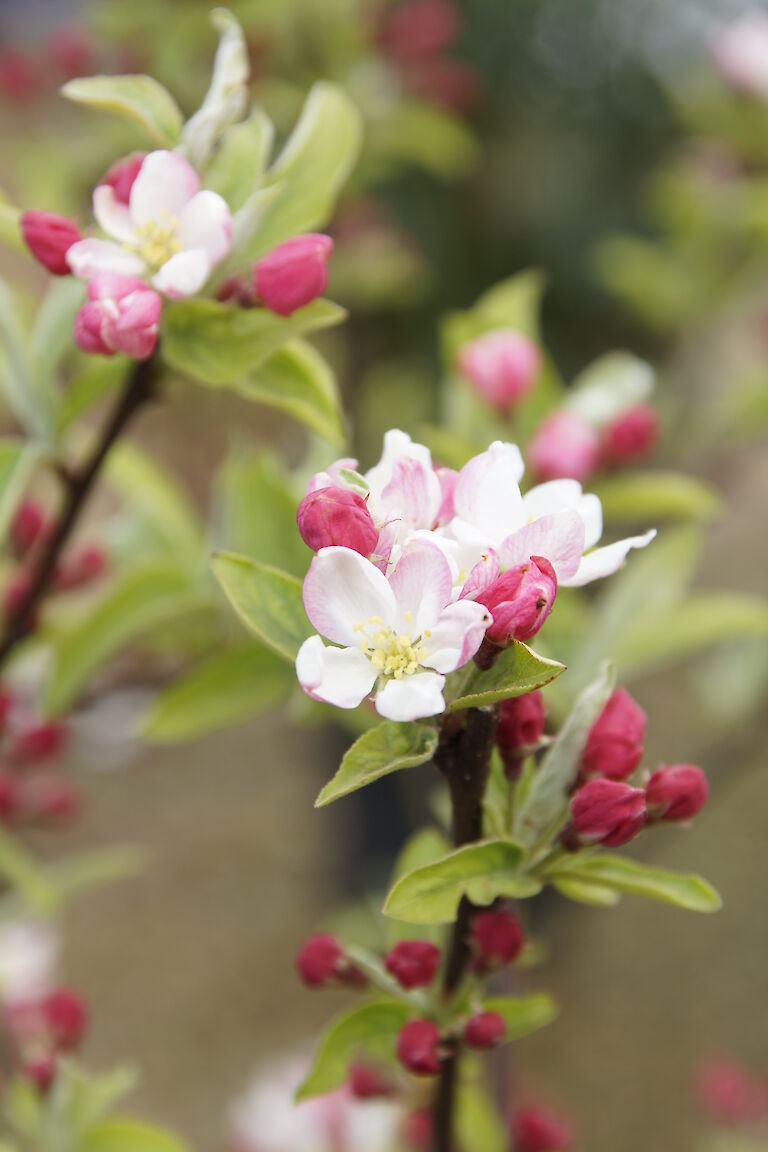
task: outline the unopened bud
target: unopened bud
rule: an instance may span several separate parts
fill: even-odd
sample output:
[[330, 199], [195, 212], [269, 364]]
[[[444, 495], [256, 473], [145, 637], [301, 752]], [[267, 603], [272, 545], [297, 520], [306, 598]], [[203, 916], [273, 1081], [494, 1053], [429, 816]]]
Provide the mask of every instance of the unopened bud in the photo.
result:
[[406, 1147], [413, 1152], [425, 1152], [431, 1145], [433, 1133], [433, 1122], [431, 1114], [427, 1109], [419, 1109], [408, 1114], [405, 1118], [402, 1125], [402, 1135]]
[[130, 194], [134, 183], [140, 171], [147, 154], [143, 152], [137, 152], [115, 162], [108, 170], [100, 182], [100, 185], [108, 185], [112, 187], [117, 201], [122, 204], [128, 205], [130, 201]]
[[566, 409], [561, 409], [545, 419], [536, 432], [529, 446], [528, 457], [531, 467], [541, 481], [565, 478], [571, 478], [584, 483], [596, 469], [599, 460], [600, 446], [599, 436], [592, 426], [579, 415]]
[[502, 1016], [498, 1012], [489, 1011], [477, 1014], [470, 1019], [465, 1026], [463, 1033], [464, 1042], [470, 1047], [480, 1050], [492, 1049], [502, 1043], [507, 1031], [506, 1024]]
[[29, 764], [52, 758], [62, 753], [69, 739], [69, 730], [63, 722], [49, 721], [29, 726], [16, 736], [9, 751], [10, 758], [16, 763]]
[[565, 1123], [549, 1111], [539, 1107], [532, 1106], [519, 1109], [514, 1116], [511, 1124], [513, 1147], [513, 1152], [565, 1152], [572, 1146], [572, 1135]]
[[55, 1078], [57, 1070], [57, 1060], [55, 1056], [45, 1056], [26, 1062], [22, 1068], [22, 1075], [33, 1084], [41, 1096], [45, 1096], [49, 1091]]
[[471, 945], [474, 957], [473, 966], [475, 971], [482, 974], [492, 969], [510, 964], [518, 958], [525, 944], [525, 935], [521, 924], [517, 916], [511, 912], [502, 910], [481, 912], [475, 915], [472, 926]]
[[461, 351], [458, 362], [462, 372], [481, 396], [492, 405], [504, 413], [531, 390], [540, 369], [541, 357], [538, 346], [521, 333], [510, 330], [497, 330], [489, 332], [468, 344]]
[[47, 517], [43, 506], [35, 500], [29, 499], [23, 499], [17, 508], [12, 521], [10, 532], [11, 540], [15, 554], [18, 558], [22, 558], [45, 533], [48, 525]]
[[616, 466], [641, 460], [650, 452], [656, 442], [658, 431], [658, 416], [656, 410], [650, 405], [639, 405], [626, 410], [613, 420], [603, 431], [602, 459], [605, 464]]
[[[571, 831], [580, 843], [589, 844], [599, 843], [611, 847], [623, 845], [634, 838], [641, 831], [646, 819], [646, 808], [644, 792], [625, 783], [608, 779], [598, 778], [588, 782], [575, 793], [570, 803]], [[568, 829], [564, 835], [568, 844]]]
[[393, 1084], [383, 1076], [377, 1068], [368, 1064], [357, 1062], [350, 1068], [349, 1082], [350, 1092], [358, 1099], [370, 1099], [383, 1098], [393, 1094]]
[[103, 575], [107, 569], [107, 554], [99, 545], [89, 544], [82, 547], [60, 565], [55, 574], [54, 587], [56, 591], [67, 591], [90, 584]]
[[316, 552], [325, 547], [335, 545], [349, 548], [367, 557], [376, 550], [379, 534], [364, 498], [349, 489], [334, 486], [320, 489], [310, 493], [301, 501], [297, 513], [297, 523], [300, 534], [306, 545]]
[[430, 1020], [423, 1019], [410, 1021], [403, 1026], [399, 1034], [397, 1046], [397, 1057], [408, 1070], [417, 1075], [430, 1076], [439, 1074], [441, 1064], [439, 1048], [441, 1038], [439, 1028]]
[[296, 968], [303, 982], [311, 987], [320, 987], [333, 981], [336, 977], [337, 971], [344, 960], [344, 953], [338, 941], [333, 936], [326, 934], [318, 934], [307, 940], [302, 947], [296, 959]]
[[541, 692], [537, 690], [517, 697], [508, 698], [501, 702], [499, 720], [497, 731], [497, 742], [503, 755], [508, 752], [514, 752], [520, 749], [534, 747], [540, 740], [544, 730], [545, 716], [543, 697]]
[[647, 715], [627, 691], [620, 687], [613, 693], [590, 731], [582, 759], [582, 769], [586, 775], [594, 774], [617, 780], [624, 780], [633, 772], [642, 759]]
[[476, 597], [477, 602], [485, 606], [492, 613], [493, 621], [486, 631], [487, 638], [497, 644], [503, 645], [515, 640], [525, 641], [537, 633], [547, 618], [554, 602], [557, 590], [557, 579], [551, 563], [544, 557], [532, 556], [530, 560], [506, 571]]
[[46, 1025], [58, 1051], [71, 1051], [77, 1048], [84, 1037], [88, 1024], [88, 1013], [84, 1002], [78, 994], [66, 988], [61, 988], [49, 995], [43, 1004], [43, 1013]]
[[73, 820], [80, 814], [82, 807], [82, 800], [79, 792], [64, 780], [51, 779], [44, 782], [35, 792], [33, 798], [31, 815], [38, 820], [60, 824], [65, 824]]
[[79, 348], [90, 353], [109, 356], [121, 352], [136, 360], [142, 360], [151, 356], [157, 342], [158, 328], [162, 307], [161, 297], [138, 278], [114, 273], [100, 273], [89, 282], [87, 290], [88, 300], [77, 313], [74, 324], [74, 339]]
[[430, 942], [419, 940], [403, 940], [398, 942], [385, 959], [386, 969], [404, 989], [409, 989], [427, 986], [432, 982], [439, 968], [441, 953], [439, 948]]
[[401, 63], [412, 63], [429, 59], [440, 53], [455, 40], [459, 32], [459, 14], [456, 5], [450, 0], [407, 0], [407, 2], [385, 13], [380, 32], [380, 42], [387, 53]]
[[69, 275], [71, 270], [66, 260], [66, 255], [69, 249], [83, 238], [75, 221], [56, 214], [40, 211], [27, 211], [22, 214], [20, 221], [21, 230], [25, 244], [36, 260], [54, 275], [61, 276]]
[[708, 798], [709, 790], [706, 776], [698, 766], [690, 764], [678, 764], [663, 767], [652, 774], [646, 786], [646, 803], [650, 819], [672, 822], [689, 820], [703, 808]]
[[35, 96], [39, 94], [41, 86], [35, 63], [29, 54], [13, 47], [0, 50], [0, 94], [20, 103], [25, 103]]
[[320, 234], [307, 234], [293, 238], [280, 245], [255, 265], [254, 274], [255, 289], [264, 306], [278, 315], [289, 316], [298, 309], [307, 305], [323, 293], [327, 284], [327, 262], [333, 249], [333, 242], [330, 237]]

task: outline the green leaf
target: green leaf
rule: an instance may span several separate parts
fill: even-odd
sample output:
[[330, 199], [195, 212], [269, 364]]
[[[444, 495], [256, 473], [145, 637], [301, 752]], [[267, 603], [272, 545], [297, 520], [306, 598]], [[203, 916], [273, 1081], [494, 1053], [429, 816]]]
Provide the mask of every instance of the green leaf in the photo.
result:
[[113, 1118], [100, 1123], [83, 1136], [78, 1152], [189, 1152], [188, 1146], [168, 1130], [127, 1118]]
[[173, 743], [198, 738], [234, 724], [243, 722], [278, 706], [285, 698], [294, 681], [290, 671], [281, 660], [268, 650], [254, 645], [216, 653], [202, 661], [189, 672], [179, 677], [169, 688], [158, 694], [143, 719], [142, 732], [144, 738], [157, 743]]
[[340, 397], [334, 373], [323, 357], [310, 345], [303, 341], [294, 340], [279, 350], [237, 386], [237, 391], [249, 399], [285, 412], [297, 419], [333, 444], [343, 444], [345, 439]]
[[225, 130], [242, 116], [248, 102], [248, 82], [250, 71], [247, 46], [240, 24], [233, 14], [224, 8], [215, 8], [211, 14], [211, 22], [220, 35], [210, 87], [200, 108], [185, 124], [181, 133], [180, 148], [187, 156], [194, 167], [199, 170], [205, 166], [219, 138]]
[[4, 194], [0, 191], [0, 243], [18, 252], [26, 252], [26, 247], [23, 240], [20, 225], [21, 210], [9, 202]]
[[646, 362], [627, 352], [615, 351], [601, 356], [579, 374], [573, 382], [565, 404], [571, 411], [575, 411], [591, 424], [598, 426], [608, 423], [626, 409], [645, 402], [653, 392], [655, 378], [654, 370]]
[[400, 98], [385, 114], [366, 125], [366, 147], [362, 163], [363, 178], [379, 181], [396, 173], [407, 165], [413, 165], [442, 178], [455, 179], [472, 166], [478, 155], [477, 144], [467, 127], [458, 118], [427, 102]]
[[28, 850], [8, 831], [0, 828], [0, 876], [15, 892], [22, 902], [27, 912], [34, 912], [40, 915], [48, 915], [56, 905], [56, 892], [45, 870]]
[[201, 564], [203, 538], [202, 527], [191, 503], [172, 475], [148, 455], [132, 444], [121, 442], [111, 450], [105, 466], [106, 479], [131, 508], [152, 528], [153, 535], [163, 543], [169, 557], [189, 566], [191, 572]]
[[383, 910], [386, 915], [411, 923], [422, 924], [448, 923], [455, 919], [461, 898], [465, 896], [475, 904], [487, 905], [500, 896], [523, 898], [537, 893], [541, 886], [520, 871], [525, 855], [520, 845], [512, 841], [499, 839], [479, 842], [459, 848], [441, 859], [418, 869], [400, 878], [390, 891]]
[[47, 866], [46, 875], [61, 904], [84, 892], [139, 875], [144, 869], [146, 862], [146, 853], [140, 848], [115, 846], [98, 850], [83, 852], [59, 860]]
[[490, 1094], [478, 1083], [459, 1085], [456, 1102], [456, 1132], [458, 1144], [464, 1152], [508, 1152], [509, 1138], [506, 1127], [498, 1113]]
[[0, 541], [4, 540], [18, 504], [25, 491], [39, 454], [34, 445], [20, 440], [0, 439]]
[[718, 493], [709, 485], [695, 478], [675, 472], [637, 472], [618, 475], [597, 480], [589, 486], [600, 498], [605, 519], [613, 521], [651, 523], [667, 520], [689, 519], [706, 522], [718, 514], [722, 506]]
[[312, 554], [301, 538], [296, 525], [296, 514], [299, 497], [278, 458], [267, 451], [234, 452], [226, 461], [217, 478], [215, 539], [228, 550], [246, 555], [255, 560], [277, 566], [293, 575], [303, 577], [307, 570]]
[[613, 907], [620, 901], [620, 894], [613, 889], [574, 878], [564, 877], [553, 882], [553, 886], [563, 896], [575, 902], [597, 907]]
[[164, 87], [148, 75], [124, 75], [114, 76], [98, 75], [70, 80], [61, 89], [63, 95], [72, 101], [114, 113], [140, 125], [154, 142], [164, 148], [173, 148], [179, 140], [183, 122], [181, 113], [174, 99]]
[[394, 1060], [398, 1033], [411, 1014], [408, 1006], [395, 1001], [385, 1000], [362, 1005], [339, 1017], [331, 1023], [320, 1042], [308, 1074], [296, 1093], [297, 1102], [334, 1091], [347, 1080], [350, 1065], [358, 1057], [362, 1055], [374, 1060], [390, 1061]]
[[69, 383], [65, 391], [59, 398], [56, 423], [56, 432], [59, 437], [81, 416], [124, 381], [129, 362], [125, 357], [118, 356], [109, 358], [100, 358], [92, 357], [82, 370]]
[[235, 611], [245, 626], [284, 659], [294, 662], [299, 646], [313, 633], [303, 606], [301, 581], [275, 568], [235, 554], [222, 552], [214, 555], [212, 562], [213, 571]]
[[431, 759], [437, 746], [438, 736], [435, 728], [414, 723], [386, 722], [362, 735], [343, 757], [339, 770], [330, 782], [321, 790], [314, 807], [324, 807], [340, 797], [345, 796], [388, 774], [425, 763]]
[[494, 997], [483, 1001], [483, 1010], [498, 1013], [504, 1019], [507, 1029], [505, 1041], [512, 1041], [528, 1035], [552, 1022], [558, 1016], [558, 1009], [553, 999], [548, 994], [540, 993], [521, 998], [507, 997]]
[[229, 128], [219, 148], [208, 167], [206, 175], [206, 186], [220, 194], [226, 201], [233, 212], [240, 209], [255, 189], [264, 172], [274, 140], [274, 128], [270, 120], [262, 110], [256, 108], [247, 120]]
[[53, 393], [44, 380], [38, 379], [32, 367], [27, 346], [27, 336], [14, 295], [6, 284], [0, 280], [0, 384], [9, 408], [20, 425], [30, 436], [46, 444], [51, 444], [54, 425], [52, 414]]
[[395, 862], [392, 879], [393, 883], [405, 875], [431, 863], [447, 855], [451, 850], [451, 844], [443, 832], [433, 827], [425, 827], [414, 833], [401, 850]]
[[230, 385], [242, 383], [245, 376], [256, 369], [293, 338], [340, 323], [346, 315], [343, 309], [326, 300], [318, 299], [287, 317], [282, 317], [261, 308], [243, 309], [213, 300], [198, 298], [169, 303], [163, 311], [162, 355], [172, 367], [202, 383], [212, 385]]
[[615, 671], [611, 665], [605, 665], [597, 679], [582, 692], [562, 727], [556, 741], [547, 751], [533, 777], [524, 799], [518, 799], [515, 812], [514, 833], [527, 842], [532, 842], [559, 820], [564, 818], [567, 808], [569, 791], [577, 776], [583, 751], [591, 728], [602, 711], [614, 687]]
[[441, 343], [446, 367], [453, 368], [459, 351], [464, 345], [486, 333], [501, 328], [506, 328], [521, 332], [534, 340], [539, 340], [539, 315], [541, 299], [545, 285], [545, 278], [540, 272], [532, 270], [521, 273], [498, 284], [482, 295], [469, 311], [449, 313], [443, 322], [441, 333]]
[[524, 644], [515, 641], [501, 652], [494, 665], [482, 673], [473, 665], [469, 679], [462, 684], [459, 697], [451, 701], [447, 710], [451, 712], [472, 707], [486, 706], [505, 699], [526, 694], [551, 682], [565, 670], [565, 666], [556, 661], [539, 656]]
[[688, 910], [709, 913], [720, 909], [722, 902], [716, 890], [698, 875], [679, 873], [616, 854], [601, 851], [593, 855], [575, 855], [559, 860], [546, 871], [545, 880], [559, 883], [572, 880], [620, 892], [642, 896]]
[[99, 600], [79, 617], [64, 624], [51, 635], [51, 671], [42, 696], [47, 715], [55, 715], [67, 710], [100, 666], [130, 643], [138, 642], [148, 635], [200, 608], [206, 599], [200, 589], [192, 585], [187, 574], [169, 563], [156, 562], [139, 566], [122, 574]]

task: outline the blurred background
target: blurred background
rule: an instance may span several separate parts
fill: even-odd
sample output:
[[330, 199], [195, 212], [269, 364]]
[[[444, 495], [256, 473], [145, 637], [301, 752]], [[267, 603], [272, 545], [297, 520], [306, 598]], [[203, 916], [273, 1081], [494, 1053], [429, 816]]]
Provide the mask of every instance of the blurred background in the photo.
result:
[[[281, 129], [292, 123], [307, 87], [321, 77], [343, 82], [364, 110], [367, 128], [363, 157], [332, 227], [337, 241], [330, 295], [351, 307], [351, 320], [323, 343], [336, 364], [360, 459], [373, 464], [384, 428], [434, 421], [439, 407], [439, 320], [447, 310], [467, 308], [489, 285], [529, 267], [545, 273], [542, 342], [567, 379], [601, 353], [623, 346], [656, 364], [664, 433], [656, 459], [713, 483], [723, 498], [722, 512], [696, 525], [697, 583], [757, 595], [766, 593], [768, 447], [768, 60], [745, 80], [719, 70], [712, 46], [724, 28], [757, 4], [718, 0], [456, 0], [456, 29], [427, 68], [374, 31], [378, 5], [345, 0], [252, 0], [231, 4], [250, 38], [255, 93]], [[95, 1068], [134, 1058], [144, 1073], [139, 1093], [146, 1112], [184, 1132], [197, 1149], [222, 1147], [228, 1108], [258, 1062], [307, 1044], [335, 1002], [300, 989], [291, 962], [302, 938], [327, 923], [333, 906], [385, 888], [393, 854], [427, 809], [427, 780], [396, 776], [321, 813], [311, 806], [349, 739], [332, 725], [303, 727], [284, 709], [183, 744], [127, 742], [132, 720], [155, 690], [129, 659], [74, 712], [70, 765], [88, 799], [84, 816], [56, 845], [139, 843], [149, 847], [152, 867], [143, 877], [91, 895], [68, 916], [64, 970], [90, 997], [95, 1022], [85, 1057]], [[765, 844], [768, 653], [746, 627], [737, 646], [723, 642], [634, 677], [631, 690], [649, 714], [647, 762], [700, 762], [712, 782], [711, 804], [687, 835], [648, 837], [641, 850], [659, 863], [704, 872], [723, 893], [725, 909], [710, 920], [627, 899], [615, 913], [579, 908], [553, 896], [533, 909], [533, 928], [549, 942], [549, 957], [535, 979], [563, 1004], [559, 1021], [520, 1047], [518, 1077], [533, 1094], [562, 1105], [590, 1152], [699, 1148], [710, 1127], [691, 1092], [696, 1068], [707, 1057], [728, 1054], [768, 1077], [768, 1036], [762, 1010], [768, 996]], [[56, 97], [66, 75], [136, 69], [158, 76], [190, 112], [204, 94], [213, 48], [205, 4], [194, 0], [56, 2], [3, 0], [0, 4], [0, 188], [17, 204], [87, 217], [90, 188], [112, 161], [137, 145], [127, 130], [100, 131], [101, 122]], [[199, 394], [199, 406], [171, 401], [144, 415], [133, 430], [136, 444], [160, 452], [201, 516], [230, 443], [234, 416], [241, 437], [271, 444], [292, 464], [302, 455], [303, 436], [288, 422]], [[29, 261], [3, 252], [0, 273], [34, 297], [39, 285]], [[106, 495], [93, 520], [112, 514]]]

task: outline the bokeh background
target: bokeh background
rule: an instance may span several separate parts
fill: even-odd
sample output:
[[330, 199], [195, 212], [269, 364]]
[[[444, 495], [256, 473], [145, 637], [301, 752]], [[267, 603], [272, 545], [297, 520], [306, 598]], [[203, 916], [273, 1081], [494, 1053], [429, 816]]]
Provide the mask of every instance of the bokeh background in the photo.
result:
[[[662, 456], [715, 483], [726, 509], [706, 530], [700, 571], [706, 584], [765, 594], [768, 582], [766, 401], [768, 365], [768, 246], [764, 226], [733, 224], [740, 205], [718, 195], [717, 161], [733, 143], [719, 120], [703, 111], [713, 77], [706, 47], [719, 26], [748, 7], [734, 0], [460, 0], [462, 29], [452, 55], [472, 71], [472, 93], [450, 111], [461, 134], [444, 142], [431, 162], [369, 155], [363, 202], [347, 212], [347, 259], [338, 269], [337, 293], [353, 310], [342, 344], [332, 345], [362, 458], [370, 464], [384, 427], [431, 417], [436, 406], [437, 320], [449, 308], [466, 307], [489, 285], [528, 266], [547, 273], [543, 340], [566, 376], [612, 347], [624, 346], [658, 363], [666, 433]], [[291, 961], [301, 938], [324, 923], [333, 906], [384, 886], [392, 854], [426, 807], [424, 783], [397, 776], [324, 812], [312, 810], [317, 789], [332, 772], [348, 737], [330, 727], [304, 729], [283, 713], [175, 748], [115, 747], [109, 729], [121, 730], [152, 689], [133, 669], [77, 716], [88, 753], [72, 765], [88, 795], [87, 815], [67, 837], [74, 845], [133, 841], [150, 847], [151, 867], [143, 877], [89, 896], [69, 916], [64, 971], [92, 1001], [95, 1024], [86, 1055], [95, 1068], [134, 1058], [143, 1071], [139, 1101], [148, 1113], [184, 1132], [198, 1150], [220, 1148], [228, 1105], [257, 1063], [306, 1043], [335, 1004], [299, 988]], [[534, 1093], [559, 1103], [575, 1119], [580, 1147], [596, 1152], [696, 1149], [706, 1125], [691, 1095], [694, 1068], [707, 1055], [729, 1053], [768, 1073], [768, 928], [764, 844], [768, 795], [765, 643], [727, 647], [636, 681], [632, 690], [649, 713], [648, 762], [699, 761], [713, 782], [711, 805], [687, 835], [648, 837], [641, 850], [659, 863], [702, 871], [722, 890], [726, 908], [715, 918], [700, 918], [626, 899], [616, 912], [582, 909], [553, 896], [535, 908], [535, 930], [550, 941], [550, 956], [538, 977], [563, 1004], [560, 1021], [521, 1047], [519, 1077]], [[1, 45], [36, 52], [56, 28], [83, 26], [102, 66], [115, 70], [134, 57], [192, 108], [206, 87], [212, 44], [198, 0], [75, 3], [1, 0]], [[88, 188], [121, 149], [78, 110], [63, 106], [52, 87], [30, 101], [0, 98], [0, 184], [19, 204], [85, 214]], [[299, 41], [263, 52], [263, 25], [277, 5], [231, 4], [253, 36], [257, 87], [278, 119], [291, 117], [298, 93], [331, 71], [376, 101], [375, 83], [354, 71], [354, 46], [329, 46], [324, 24], [356, 19], [353, 2], [282, 0], [285, 38], [300, 27]], [[138, 443], [160, 449], [201, 509], [207, 504], [213, 473], [227, 449], [226, 418], [202, 395], [199, 406], [172, 404], [148, 413], [134, 428]], [[237, 412], [249, 436], [277, 444], [294, 460], [301, 452], [300, 434], [286, 422]], [[657, 261], [617, 264], [605, 240], [617, 234], [658, 241]], [[768, 159], [768, 107], [745, 149], [751, 173]], [[33, 280], [28, 262], [3, 255], [3, 276]], [[378, 233], [372, 248], [360, 242], [360, 215]]]

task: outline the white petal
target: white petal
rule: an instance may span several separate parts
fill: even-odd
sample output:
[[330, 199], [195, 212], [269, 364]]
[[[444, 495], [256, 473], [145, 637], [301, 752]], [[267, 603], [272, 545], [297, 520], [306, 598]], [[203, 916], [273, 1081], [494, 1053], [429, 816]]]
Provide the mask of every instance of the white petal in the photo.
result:
[[526, 520], [531, 521], [566, 508], [572, 508], [577, 507], [582, 497], [582, 487], [578, 481], [571, 479], [558, 479], [539, 484], [530, 489], [523, 498], [523, 507]]
[[199, 177], [187, 160], [176, 152], [154, 151], [146, 157], [132, 186], [130, 194], [130, 212], [135, 224], [139, 225], [150, 221], [162, 221], [163, 217], [180, 217], [183, 207], [199, 192]]
[[482, 605], [466, 599], [449, 605], [442, 613], [430, 636], [422, 639], [428, 653], [422, 663], [442, 673], [448, 673], [463, 665], [474, 656], [483, 640], [486, 629], [492, 622], [491, 614]]
[[445, 677], [432, 672], [424, 672], [404, 677], [400, 680], [390, 680], [375, 698], [377, 711], [385, 718], [396, 721], [409, 721], [442, 713], [446, 709], [442, 693], [445, 683]]
[[372, 493], [376, 499], [390, 480], [395, 462], [402, 457], [412, 458], [420, 462], [426, 467], [431, 468], [431, 455], [428, 448], [412, 441], [409, 435], [398, 429], [393, 429], [385, 433], [381, 460], [365, 474]]
[[574, 576], [561, 581], [564, 587], [578, 587], [611, 574], [619, 569], [631, 549], [646, 547], [656, 535], [656, 530], [651, 530], [643, 535], [626, 539], [598, 549], [584, 556]]
[[440, 481], [432, 468], [413, 458], [402, 457], [393, 464], [392, 477], [380, 494], [377, 508], [381, 516], [388, 517], [396, 512], [400, 514], [402, 524], [409, 533], [418, 529], [431, 529], [435, 523], [442, 500]]
[[127, 205], [118, 201], [114, 189], [111, 185], [104, 184], [96, 187], [93, 194], [93, 210], [95, 218], [102, 230], [122, 243], [133, 243], [136, 239], [136, 230]]
[[123, 249], [119, 244], [109, 241], [94, 239], [86, 239], [76, 243], [69, 248], [66, 255], [67, 262], [74, 275], [82, 279], [89, 280], [102, 272], [108, 272], [141, 277], [145, 270], [145, 264], [140, 257]]
[[313, 697], [341, 708], [353, 708], [358, 706], [372, 690], [377, 674], [370, 661], [359, 648], [342, 648], [326, 647], [319, 636], [314, 636], [305, 641], [299, 650], [296, 660], [297, 676], [304, 690]]
[[203, 249], [207, 254], [212, 265], [225, 258], [229, 250], [231, 238], [231, 214], [228, 206], [222, 197], [212, 191], [201, 191], [185, 205], [180, 215], [178, 237], [182, 249]]
[[[437, 547], [425, 542], [420, 542], [409, 549], [398, 562], [389, 582], [397, 602], [397, 631], [412, 631], [416, 637], [436, 623], [441, 612], [451, 600], [453, 583], [450, 566], [444, 555]], [[412, 618], [406, 620], [406, 613]]]
[[380, 617], [384, 625], [394, 625], [396, 618], [396, 603], [393, 591], [384, 575], [368, 560], [352, 550], [341, 547], [329, 547], [321, 550], [312, 561], [303, 585], [303, 598], [308, 617], [317, 631], [332, 641], [347, 646], [357, 646], [361, 637], [354, 629], [356, 624], [367, 622], [371, 616]]
[[207, 254], [203, 249], [193, 249], [177, 253], [161, 267], [152, 280], [153, 287], [171, 299], [185, 298], [198, 292], [203, 286], [211, 270], [211, 264]]
[[577, 510], [585, 526], [585, 536], [584, 549], [594, 547], [601, 537], [603, 529], [603, 522], [601, 502], [598, 496], [594, 494], [584, 494], [577, 504]]
[[497, 441], [485, 452], [469, 461], [461, 471], [454, 492], [454, 505], [457, 520], [472, 526], [483, 538], [486, 545], [496, 546], [521, 524], [522, 502], [519, 483], [525, 469], [518, 446]]
[[510, 567], [526, 562], [532, 556], [543, 556], [551, 562], [559, 583], [574, 576], [579, 567], [584, 549], [585, 530], [583, 521], [577, 511], [566, 508], [552, 514], [543, 516], [514, 533], [503, 542], [500, 552], [502, 563]]

